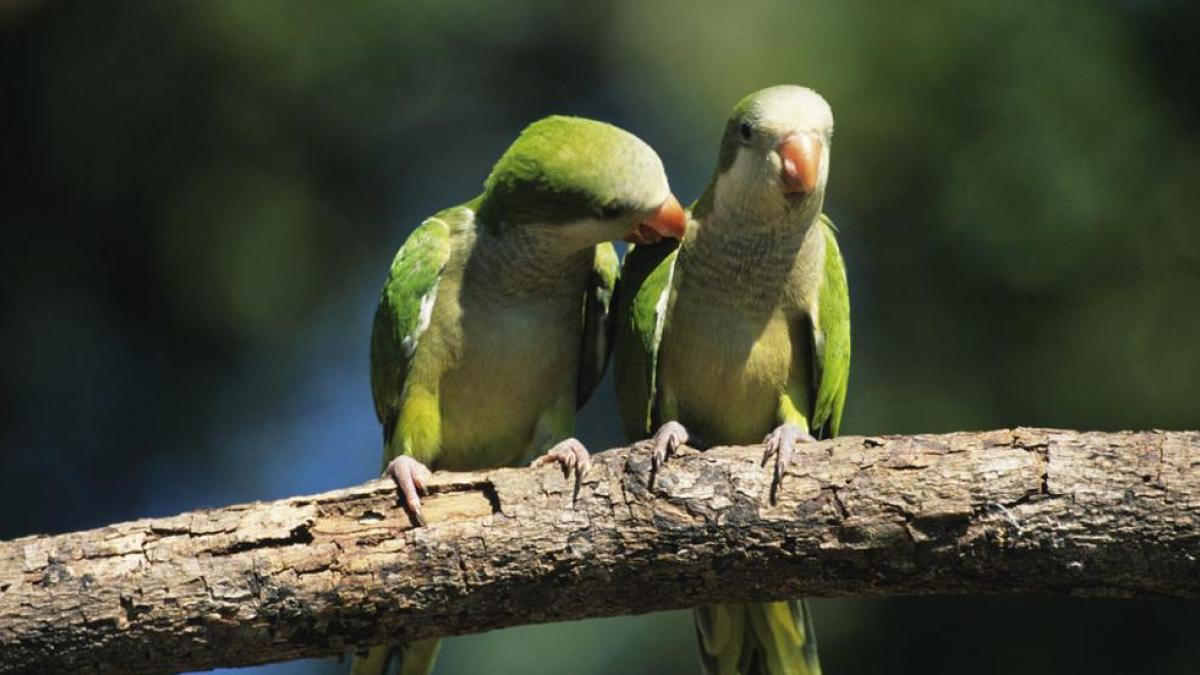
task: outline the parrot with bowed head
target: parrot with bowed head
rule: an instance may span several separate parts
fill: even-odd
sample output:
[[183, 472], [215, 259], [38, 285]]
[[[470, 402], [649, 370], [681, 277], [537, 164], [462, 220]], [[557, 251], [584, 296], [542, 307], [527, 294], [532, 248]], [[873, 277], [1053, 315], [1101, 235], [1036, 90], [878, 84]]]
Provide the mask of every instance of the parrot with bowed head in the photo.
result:
[[[671, 193], [659, 156], [639, 138], [614, 126], [581, 118], [551, 116], [526, 127], [493, 168], [479, 197], [429, 217], [411, 234], [394, 259], [376, 311], [371, 339], [371, 382], [377, 416], [383, 427], [385, 473], [394, 480], [413, 521], [424, 526], [420, 498], [432, 469], [471, 470], [509, 465], [536, 453], [543, 453], [533, 464], [559, 464], [567, 474], [574, 472], [576, 489], [590, 461], [585, 447], [573, 437], [575, 413], [596, 387], [607, 363], [611, 342], [610, 306], [618, 272], [617, 256], [610, 240], [628, 237], [641, 243], [683, 235], [685, 212]], [[376, 647], [354, 660], [353, 675], [382, 674], [394, 661], [402, 675], [423, 675], [432, 669], [439, 641], [424, 640], [402, 645]]]
[[[615, 368], [622, 421], [626, 434], [651, 449], [652, 476], [678, 446], [689, 442], [696, 447], [765, 443], [764, 463], [775, 457], [770, 497], [775, 498], [798, 443], [839, 433], [851, 357], [847, 278], [831, 221], [821, 213], [829, 169], [833, 117], [827, 102], [811, 89], [780, 85], [751, 94], [735, 106], [721, 141], [718, 166], [705, 192], [692, 207], [683, 240], [634, 247], [625, 257], [615, 350]], [[705, 672], [714, 675], [816, 675], [820, 672], [811, 620], [803, 600], [753, 604], [723, 604], [696, 608], [695, 619]]]

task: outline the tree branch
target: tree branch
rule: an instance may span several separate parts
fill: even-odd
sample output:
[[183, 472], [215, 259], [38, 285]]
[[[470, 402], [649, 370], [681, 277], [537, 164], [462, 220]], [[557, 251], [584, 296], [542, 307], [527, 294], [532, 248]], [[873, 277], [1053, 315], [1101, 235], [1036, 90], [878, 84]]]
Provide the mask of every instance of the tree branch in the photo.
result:
[[761, 448], [717, 448], [704, 453], [684, 449], [661, 470], [651, 491], [647, 453], [620, 449], [597, 456], [573, 507], [571, 485], [555, 469], [436, 474], [424, 509], [430, 525], [415, 530], [384, 480], [318, 495], [124, 523], [85, 532], [0, 541], [0, 672], [166, 672], [331, 655], [389, 640], [460, 634], [519, 624], [646, 612], [720, 601], [760, 600], [807, 595], [874, 595], [923, 593], [1044, 592], [1094, 596], [1200, 598], [1200, 432], [1091, 433], [1018, 428], [981, 433], [840, 439], [802, 446], [775, 505], [768, 504], [769, 471], [760, 467]]

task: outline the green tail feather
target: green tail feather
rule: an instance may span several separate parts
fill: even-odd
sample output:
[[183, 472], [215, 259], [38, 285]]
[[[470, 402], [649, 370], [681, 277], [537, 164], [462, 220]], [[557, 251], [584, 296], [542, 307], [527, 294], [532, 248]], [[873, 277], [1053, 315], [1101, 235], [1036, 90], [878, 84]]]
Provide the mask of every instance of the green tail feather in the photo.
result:
[[392, 671], [397, 675], [428, 675], [432, 672], [440, 644], [440, 639], [427, 639], [399, 645], [384, 645], [371, 648], [365, 656], [354, 655], [350, 675], [384, 675]]
[[702, 606], [694, 611], [703, 669], [706, 675], [821, 675], [811, 615], [804, 600], [754, 604], [727, 604]]

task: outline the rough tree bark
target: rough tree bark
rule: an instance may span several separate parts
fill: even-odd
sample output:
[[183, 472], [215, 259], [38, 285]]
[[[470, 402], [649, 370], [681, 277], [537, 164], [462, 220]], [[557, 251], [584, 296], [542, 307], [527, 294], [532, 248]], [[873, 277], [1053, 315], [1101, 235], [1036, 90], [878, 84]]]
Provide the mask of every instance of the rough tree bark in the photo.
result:
[[124, 523], [85, 532], [0, 542], [0, 672], [166, 672], [331, 655], [390, 639], [468, 633], [517, 624], [647, 612], [716, 601], [759, 600], [802, 595], [871, 595], [924, 593], [1043, 592], [1124, 597], [1200, 598], [1200, 432], [1091, 433], [1020, 428], [982, 433], [839, 439], [802, 447], [775, 505], [768, 502], [769, 472], [760, 467], [760, 448], [717, 448], [704, 453], [684, 449], [663, 468], [649, 489], [650, 459], [640, 450], [616, 450], [598, 455], [573, 506], [570, 483], [554, 468], [436, 475], [425, 509], [430, 527], [414, 529], [386, 481], [328, 493]]

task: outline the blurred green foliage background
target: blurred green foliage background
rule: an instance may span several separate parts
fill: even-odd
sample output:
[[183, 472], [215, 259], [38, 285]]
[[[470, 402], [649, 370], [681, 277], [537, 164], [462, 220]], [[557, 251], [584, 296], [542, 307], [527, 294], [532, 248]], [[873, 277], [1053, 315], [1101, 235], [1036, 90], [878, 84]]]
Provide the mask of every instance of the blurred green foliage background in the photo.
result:
[[[571, 113], [606, 119], [636, 132], [660, 151], [680, 198], [695, 198], [709, 176], [726, 113], [741, 95], [777, 82], [813, 85], [833, 103], [837, 128], [828, 210], [839, 225], [852, 282], [855, 359], [845, 428], [848, 433], [933, 432], [1026, 424], [1104, 429], [1200, 427], [1200, 66], [1200, 4], [1183, 0], [1099, 2], [768, 3], [622, 2], [591, 4], [438, 0], [402, 2], [52, 2], [0, 0], [0, 188], [4, 226], [0, 246], [0, 449], [0, 538], [97, 526], [111, 521], [339, 487], [374, 476], [380, 451], [366, 368], [369, 322], [387, 263], [406, 235], [426, 214], [474, 195], [492, 162], [525, 123], [548, 113]], [[1200, 662], [1200, 608], [1193, 604], [1024, 598], [818, 600], [816, 611], [827, 673], [1193, 673]], [[449, 640], [438, 673], [696, 673], [689, 617], [678, 613], [518, 629]], [[607, 388], [585, 411], [581, 436], [596, 449], [619, 444], [613, 397]], [[338, 673], [345, 668], [332, 660], [266, 666], [271, 673]]]

